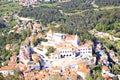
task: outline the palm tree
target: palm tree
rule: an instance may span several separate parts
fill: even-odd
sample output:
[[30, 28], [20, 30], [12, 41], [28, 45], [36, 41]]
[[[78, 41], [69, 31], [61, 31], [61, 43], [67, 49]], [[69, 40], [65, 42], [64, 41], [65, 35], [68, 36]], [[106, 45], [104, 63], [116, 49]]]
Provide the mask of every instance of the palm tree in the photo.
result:
[[34, 61], [39, 63], [40, 69], [41, 71], [41, 60], [39, 56], [37, 55], [39, 54], [34, 54], [36, 53], [32, 54], [32, 58]]

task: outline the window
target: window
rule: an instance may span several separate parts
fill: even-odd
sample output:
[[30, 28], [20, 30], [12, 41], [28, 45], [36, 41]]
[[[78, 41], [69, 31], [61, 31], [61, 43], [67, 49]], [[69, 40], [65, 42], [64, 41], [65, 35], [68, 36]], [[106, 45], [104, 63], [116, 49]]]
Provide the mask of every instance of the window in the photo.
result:
[[88, 50], [91, 50], [91, 48], [88, 48]]
[[61, 55], [61, 58], [64, 58], [64, 55]]
[[91, 53], [91, 51], [88, 51], [88, 53]]

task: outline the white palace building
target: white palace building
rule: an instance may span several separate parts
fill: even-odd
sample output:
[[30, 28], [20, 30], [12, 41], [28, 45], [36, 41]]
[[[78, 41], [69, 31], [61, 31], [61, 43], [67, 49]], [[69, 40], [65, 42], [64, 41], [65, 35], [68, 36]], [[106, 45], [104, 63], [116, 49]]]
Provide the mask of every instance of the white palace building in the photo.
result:
[[41, 42], [41, 45], [44, 46], [52, 46], [56, 49], [52, 54], [51, 52], [50, 57], [51, 59], [55, 59], [70, 58], [74, 58], [79, 57], [85, 59], [90, 60], [92, 56], [92, 45], [93, 45], [92, 41], [89, 41], [84, 44], [81, 44], [79, 38], [77, 34], [75, 35], [70, 35], [66, 34], [56, 33], [54, 31], [50, 30], [51, 31], [48, 31], [46, 39], [48, 39], [48, 42]]

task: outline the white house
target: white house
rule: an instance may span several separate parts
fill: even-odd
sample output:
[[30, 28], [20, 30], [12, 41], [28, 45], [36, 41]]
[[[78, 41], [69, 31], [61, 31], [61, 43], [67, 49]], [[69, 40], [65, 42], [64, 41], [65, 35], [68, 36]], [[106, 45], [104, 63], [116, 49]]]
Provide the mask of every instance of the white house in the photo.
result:
[[79, 38], [77, 34], [76, 35], [72, 35], [57, 33], [53, 32], [55, 31], [49, 30], [47, 34], [47, 37], [46, 37], [48, 40], [49, 41], [45, 43], [41, 42], [43, 43], [40, 45], [44, 45], [47, 46], [45, 45], [54, 46], [52, 47], [56, 48], [57, 54], [53, 52], [51, 55], [51, 58], [54, 59], [69, 58], [73, 58], [77, 57], [76, 54], [79, 53], [79, 57], [83, 58], [84, 59], [91, 60], [92, 54], [92, 47], [89, 40], [87, 43], [83, 44], [81, 44]]
[[22, 45], [20, 49], [19, 55], [18, 56], [20, 60], [20, 61], [25, 62], [23, 63], [27, 65], [27, 63], [30, 59], [29, 54], [30, 56], [30, 51], [28, 46], [24, 45]]
[[115, 77], [115, 75], [114, 74], [110, 72], [109, 68], [107, 66], [103, 66], [102, 68], [102, 72], [101, 73], [103, 77], [107, 79], [108, 78]]
[[4, 77], [5, 77], [9, 75], [14, 75], [13, 67], [11, 66], [5, 66], [0, 68], [0, 74], [1, 72]]
[[58, 33], [54, 33], [53, 35], [53, 39], [57, 42], [61, 42], [62, 39], [66, 38], [65, 34]]
[[92, 47], [90, 46], [85, 45], [78, 47], [78, 51], [80, 52], [80, 57], [86, 59], [90, 60], [92, 56]]
[[0, 70], [0, 74], [1, 72], [4, 77], [5, 77], [9, 75], [14, 75], [14, 71], [12, 70]]

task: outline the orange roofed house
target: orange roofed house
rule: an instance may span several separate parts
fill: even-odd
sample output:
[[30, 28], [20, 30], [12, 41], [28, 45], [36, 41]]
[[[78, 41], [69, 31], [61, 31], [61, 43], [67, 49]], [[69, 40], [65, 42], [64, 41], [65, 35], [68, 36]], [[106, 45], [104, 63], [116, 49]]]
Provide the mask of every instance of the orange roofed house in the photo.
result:
[[77, 74], [81, 76], [84, 80], [85, 78], [87, 73], [88, 75], [90, 73], [90, 69], [88, 68], [86, 64], [82, 64], [78, 66], [78, 69]]
[[15, 55], [13, 55], [10, 59], [9, 63], [8, 61], [8, 66], [4, 66], [0, 68], [0, 74], [1, 72], [3, 76], [6, 77], [8, 74], [13, 75], [14, 75], [14, 70], [16, 63], [17, 56]]

